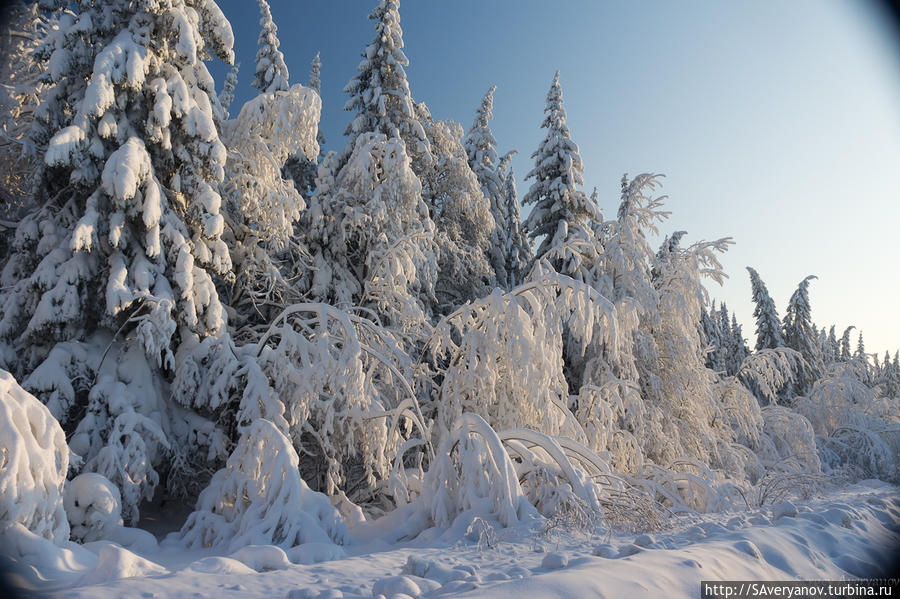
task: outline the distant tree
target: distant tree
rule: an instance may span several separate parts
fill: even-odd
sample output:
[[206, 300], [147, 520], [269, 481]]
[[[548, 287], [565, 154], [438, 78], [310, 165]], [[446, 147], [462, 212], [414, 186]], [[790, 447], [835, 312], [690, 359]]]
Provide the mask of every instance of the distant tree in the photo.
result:
[[508, 172], [505, 168], [513, 152], [510, 152], [501, 159], [498, 171], [504, 182], [504, 197], [505, 207], [503, 225], [505, 232], [506, 244], [504, 248], [505, 268], [508, 278], [505, 284], [511, 288], [521, 283], [527, 269], [533, 258], [533, 249], [521, 222], [520, 209], [516, 186], [514, 169], [510, 163]]
[[842, 362], [847, 362], [852, 358], [852, 354], [850, 350], [850, 331], [856, 327], [852, 325], [846, 328], [840, 341], [840, 350], [839, 357]]
[[308, 87], [309, 87], [321, 95], [321, 84], [320, 75], [322, 62], [321, 64], [320, 52], [317, 52], [312, 61], [308, 82]]
[[798, 380], [797, 393], [804, 394], [810, 388], [815, 379], [821, 375], [824, 365], [812, 322], [808, 291], [809, 281], [818, 277], [811, 275], [800, 281], [797, 290], [791, 295], [783, 322], [783, 332], [785, 346], [800, 352], [809, 367], [809, 376]]
[[756, 331], [757, 335], [756, 350], [773, 349], [784, 346], [784, 340], [781, 332], [782, 328], [776, 311], [774, 302], [771, 298], [765, 285], [754, 268], [746, 267], [750, 274], [753, 298], [755, 306], [753, 314], [757, 321]]
[[272, 18], [270, 7], [267, 0], [258, 0], [261, 15], [260, 22], [261, 30], [258, 40], [258, 50], [256, 56], [256, 67], [254, 79], [252, 86], [264, 94], [278, 91], [286, 91], [289, 87], [289, 75], [283, 54], [279, 49], [280, 44], [277, 35], [277, 27]]
[[219, 99], [225, 119], [230, 117], [229, 111], [235, 96], [235, 91], [238, 81], [238, 74], [240, 63], [236, 62], [230, 69], [226, 76], [223, 88], [219, 95]]
[[495, 148], [497, 143], [488, 124], [493, 115], [493, 96], [496, 86], [492, 86], [484, 96], [479, 107], [476, 111], [476, 118], [464, 141], [469, 165], [476, 176], [484, 196], [489, 202], [491, 214], [495, 223], [490, 236], [491, 243], [488, 248], [488, 257], [495, 272], [497, 281], [505, 283], [509, 277], [506, 268], [504, 249], [508, 244], [506, 222], [503, 182], [498, 171], [498, 155]]
[[740, 366], [746, 357], [750, 355], [750, 351], [742, 334], [742, 327], [738, 322], [735, 315], [732, 313], [731, 324], [731, 344], [728, 351], [729, 359], [727, 367], [727, 373], [732, 376], [736, 375], [740, 368]]
[[532, 156], [535, 160], [535, 166], [525, 177], [535, 180], [523, 199], [523, 204], [532, 204], [533, 208], [524, 225], [531, 240], [544, 237], [535, 254], [540, 259], [550, 248], [563, 244], [571, 232], [578, 228], [585, 228], [590, 221], [599, 217], [598, 209], [577, 186], [583, 184], [583, 166], [577, 145], [571, 140], [569, 130], [566, 124], [566, 114], [557, 70], [546, 99], [545, 118], [541, 126], [547, 130], [546, 136]]

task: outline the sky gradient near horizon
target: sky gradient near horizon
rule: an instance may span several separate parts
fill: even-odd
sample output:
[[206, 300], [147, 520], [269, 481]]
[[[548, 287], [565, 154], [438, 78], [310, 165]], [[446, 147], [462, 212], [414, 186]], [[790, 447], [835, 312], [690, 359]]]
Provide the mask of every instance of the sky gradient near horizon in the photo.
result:
[[[609, 217], [615, 216], [622, 173], [663, 172], [662, 189], [672, 216], [662, 224], [662, 233], [687, 229], [687, 242], [731, 236], [736, 243], [721, 260], [730, 277], [722, 288], [710, 281], [710, 294], [736, 312], [751, 348], [756, 341], [747, 265], [755, 267], [767, 285], [781, 316], [796, 285], [810, 273], [820, 277], [809, 286], [814, 321], [819, 325], [855, 326], [863, 331], [867, 352], [900, 349], [900, 248], [900, 41], [877, 4], [847, 0], [748, 1], [718, 2], [647, 0], [640, 2], [564, 0], [552, 4], [535, 0], [402, 0], [400, 8], [411, 93], [426, 103], [435, 119], [454, 119], [468, 131], [483, 94], [495, 84], [493, 131], [501, 154], [514, 148], [520, 198], [532, 182], [522, 180], [532, 166], [531, 154], [543, 137], [542, 120], [546, 93], [555, 71], [559, 68], [572, 139], [579, 144], [585, 167], [585, 192], [598, 187], [600, 206]], [[367, 17], [375, 0], [269, 0], [293, 83], [307, 83], [310, 61], [318, 50], [322, 59], [323, 130], [327, 150], [341, 150], [350, 113], [341, 110], [348, 96], [342, 92], [375, 32]], [[234, 109], [251, 97], [259, 14], [256, 1], [218, 0], [234, 29], [236, 57], [242, 63]], [[227, 68], [214, 63], [211, 68], [220, 89]]]

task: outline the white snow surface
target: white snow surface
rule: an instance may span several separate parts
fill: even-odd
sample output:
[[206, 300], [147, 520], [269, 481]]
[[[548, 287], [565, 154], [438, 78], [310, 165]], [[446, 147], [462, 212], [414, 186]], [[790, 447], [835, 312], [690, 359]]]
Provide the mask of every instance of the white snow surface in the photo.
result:
[[[606, 530], [602, 524], [594, 531], [547, 531], [543, 521], [535, 518], [507, 528], [480, 519], [471, 511], [462, 513], [448, 529], [430, 529], [414, 540], [389, 545], [385, 540], [397, 523], [388, 518], [350, 528], [355, 543], [321, 552], [309, 543], [285, 552], [273, 546], [248, 546], [236, 552], [208, 549], [186, 550], [173, 534], [156, 549], [132, 545], [131, 551], [107, 540], [61, 549], [17, 526], [0, 533], [2, 545], [20, 550], [18, 584], [55, 597], [81, 598], [144, 597], [293, 597], [531, 597], [697, 597], [701, 580], [737, 580], [840, 579], [880, 576], [900, 541], [900, 495], [896, 486], [869, 479], [815, 499], [742, 511], [672, 518], [664, 529], [638, 535]], [[471, 534], [478, 524], [481, 534]]]

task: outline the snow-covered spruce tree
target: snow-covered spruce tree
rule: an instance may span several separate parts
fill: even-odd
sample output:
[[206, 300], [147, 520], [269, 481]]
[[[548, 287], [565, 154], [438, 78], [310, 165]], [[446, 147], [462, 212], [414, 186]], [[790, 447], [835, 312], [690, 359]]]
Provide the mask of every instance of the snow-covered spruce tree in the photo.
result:
[[[72, 437], [73, 450], [86, 459], [85, 469], [103, 474], [121, 488], [127, 519], [137, 520], [137, 502], [152, 495], [159, 477], [154, 469], [165, 464], [170, 435], [188, 434], [203, 419], [176, 411], [154, 382], [160, 370], [174, 369], [173, 348], [187, 337], [214, 335], [225, 329], [225, 313], [214, 284], [215, 275], [228, 276], [231, 266], [228, 250], [220, 237], [224, 225], [217, 188], [224, 174], [225, 149], [218, 137], [213, 118], [219, 107], [212, 80], [202, 61], [211, 52], [227, 62], [233, 61], [231, 28], [216, 4], [209, 0], [170, 0], [166, 2], [117, 3], [114, 8], [79, 1], [75, 12], [61, 11], [37, 54], [48, 62], [46, 99], [35, 113], [32, 141], [45, 152], [36, 194], [42, 207], [19, 224], [13, 254], [4, 269], [0, 334], [6, 346], [16, 348], [15, 373], [45, 401], [69, 384], [71, 372], [87, 374], [78, 384], [79, 393], [58, 404], [58, 416]], [[50, 361], [41, 374], [23, 378], [46, 358]]]
[[406, 152], [412, 161], [414, 171], [418, 173], [423, 165], [432, 160], [429, 143], [422, 125], [417, 119], [404, 68], [409, 62], [403, 51], [403, 41], [397, 0], [380, 0], [378, 5], [369, 16], [375, 23], [375, 37], [362, 54], [363, 58], [357, 68], [358, 72], [343, 89], [351, 96], [343, 109], [355, 112], [355, 116], [344, 132], [350, 137], [340, 160], [341, 164], [346, 163], [356, 146], [356, 138], [365, 133], [381, 133], [388, 138], [399, 137], [406, 146]]
[[526, 175], [526, 179], [536, 179], [523, 199], [523, 204], [534, 204], [533, 208], [524, 225], [532, 241], [543, 236], [542, 242], [535, 254], [538, 258], [544, 255], [550, 248], [563, 244], [570, 234], [579, 228], [585, 228], [589, 222], [599, 216], [597, 208], [577, 186], [583, 184], [582, 174], [583, 166], [577, 146], [570, 137], [559, 79], [557, 70], [547, 96], [545, 112], [546, 116], [541, 126], [547, 130], [546, 136], [532, 156], [535, 160], [535, 167]]
[[847, 362], [851, 360], [852, 354], [850, 347], [850, 334], [853, 329], [857, 327], [850, 325], [844, 331], [839, 343], [840, 350], [839, 351], [839, 360], [842, 362]]
[[419, 176], [422, 186], [422, 194], [435, 224], [435, 243], [438, 261], [438, 272], [435, 284], [436, 312], [447, 313], [467, 301], [486, 295], [496, 283], [495, 272], [487, 258], [492, 251], [495, 227], [490, 204], [468, 162], [462, 142], [463, 128], [453, 121], [434, 121], [424, 103], [418, 103], [416, 108], [419, 119], [424, 127], [434, 160], [422, 166]]
[[270, 7], [267, 0], [257, 0], [261, 12], [260, 23], [261, 29], [258, 42], [254, 80], [251, 85], [262, 93], [271, 93], [279, 91], [286, 91], [289, 87], [289, 75], [283, 54], [279, 49], [280, 44], [277, 35], [277, 27], [272, 18]]
[[504, 183], [504, 220], [502, 226], [505, 232], [506, 242], [504, 249], [505, 268], [508, 278], [505, 283], [507, 287], [511, 288], [521, 283], [527, 269], [533, 258], [533, 249], [521, 222], [519, 201], [516, 186], [514, 169], [510, 163], [507, 171], [506, 166], [515, 150], [506, 154], [500, 161], [498, 172]]
[[229, 111], [234, 100], [236, 87], [238, 82], [238, 75], [240, 63], [236, 62], [230, 69], [225, 79], [223, 88], [218, 97], [222, 108], [224, 119], [230, 118]]
[[492, 86], [484, 96], [476, 113], [475, 121], [466, 136], [464, 143], [469, 165], [476, 176], [484, 196], [488, 200], [495, 225], [491, 233], [491, 243], [488, 249], [488, 257], [495, 272], [497, 281], [506, 284], [509, 278], [506, 268], [503, 249], [508, 245], [508, 233], [504, 226], [506, 220], [503, 183], [498, 171], [498, 156], [495, 148], [497, 143], [489, 126], [489, 122], [493, 117], [493, 96], [496, 86]]
[[706, 360], [705, 362], [707, 367], [715, 372], [725, 372], [725, 366], [726, 354], [725, 347], [728, 341], [720, 327], [719, 319], [717, 317], [718, 313], [713, 303], [712, 310], [712, 315], [706, 310], [705, 306], [701, 306], [701, 310], [700, 327], [703, 341], [707, 348]]
[[756, 270], [748, 266], [747, 269], [750, 275], [753, 299], [755, 306], [753, 314], [757, 322], [756, 332], [757, 336], [756, 350], [767, 349], [774, 349], [785, 345], [782, 333], [782, 327], [776, 311], [774, 302], [770, 296], [765, 284], [759, 276]]
[[812, 384], [822, 373], [824, 364], [813, 328], [808, 293], [809, 281], [818, 277], [811, 275], [800, 282], [797, 289], [791, 296], [783, 321], [783, 335], [785, 346], [800, 352], [809, 367], [807, 372], [808, 376], [798, 378], [796, 392], [801, 395], [805, 394]]
[[731, 331], [730, 344], [728, 348], [728, 360], [726, 369], [729, 376], [735, 376], [740, 368], [741, 363], [751, 353], [742, 333], [742, 327], [738, 322], [735, 315], [732, 313], [731, 322]]

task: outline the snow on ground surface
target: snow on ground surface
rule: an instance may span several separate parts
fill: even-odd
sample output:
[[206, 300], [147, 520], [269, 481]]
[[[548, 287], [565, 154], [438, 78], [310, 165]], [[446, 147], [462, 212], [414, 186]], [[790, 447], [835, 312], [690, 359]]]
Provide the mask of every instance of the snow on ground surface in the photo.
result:
[[226, 556], [209, 550], [185, 550], [167, 539], [156, 549], [131, 545], [135, 553], [106, 541], [85, 545], [99, 560], [76, 556], [73, 562], [94, 564], [81, 573], [75, 565], [47, 580], [47, 572], [21, 571], [18, 582], [51, 597], [83, 598], [282, 597], [288, 599], [342, 597], [516, 597], [697, 597], [701, 580], [840, 579], [883, 576], [900, 543], [900, 494], [897, 487], [878, 481], [865, 481], [807, 502], [785, 503], [749, 511], [678, 517], [664, 530], [646, 534], [606, 533], [592, 536], [575, 530], [543, 534], [541, 521], [506, 529], [493, 528], [465, 513], [447, 530], [431, 529], [412, 542], [389, 545], [376, 539], [390, 521], [358, 526], [352, 532], [359, 543], [342, 548], [331, 545], [308, 544], [285, 551], [272, 546], [250, 546]]

